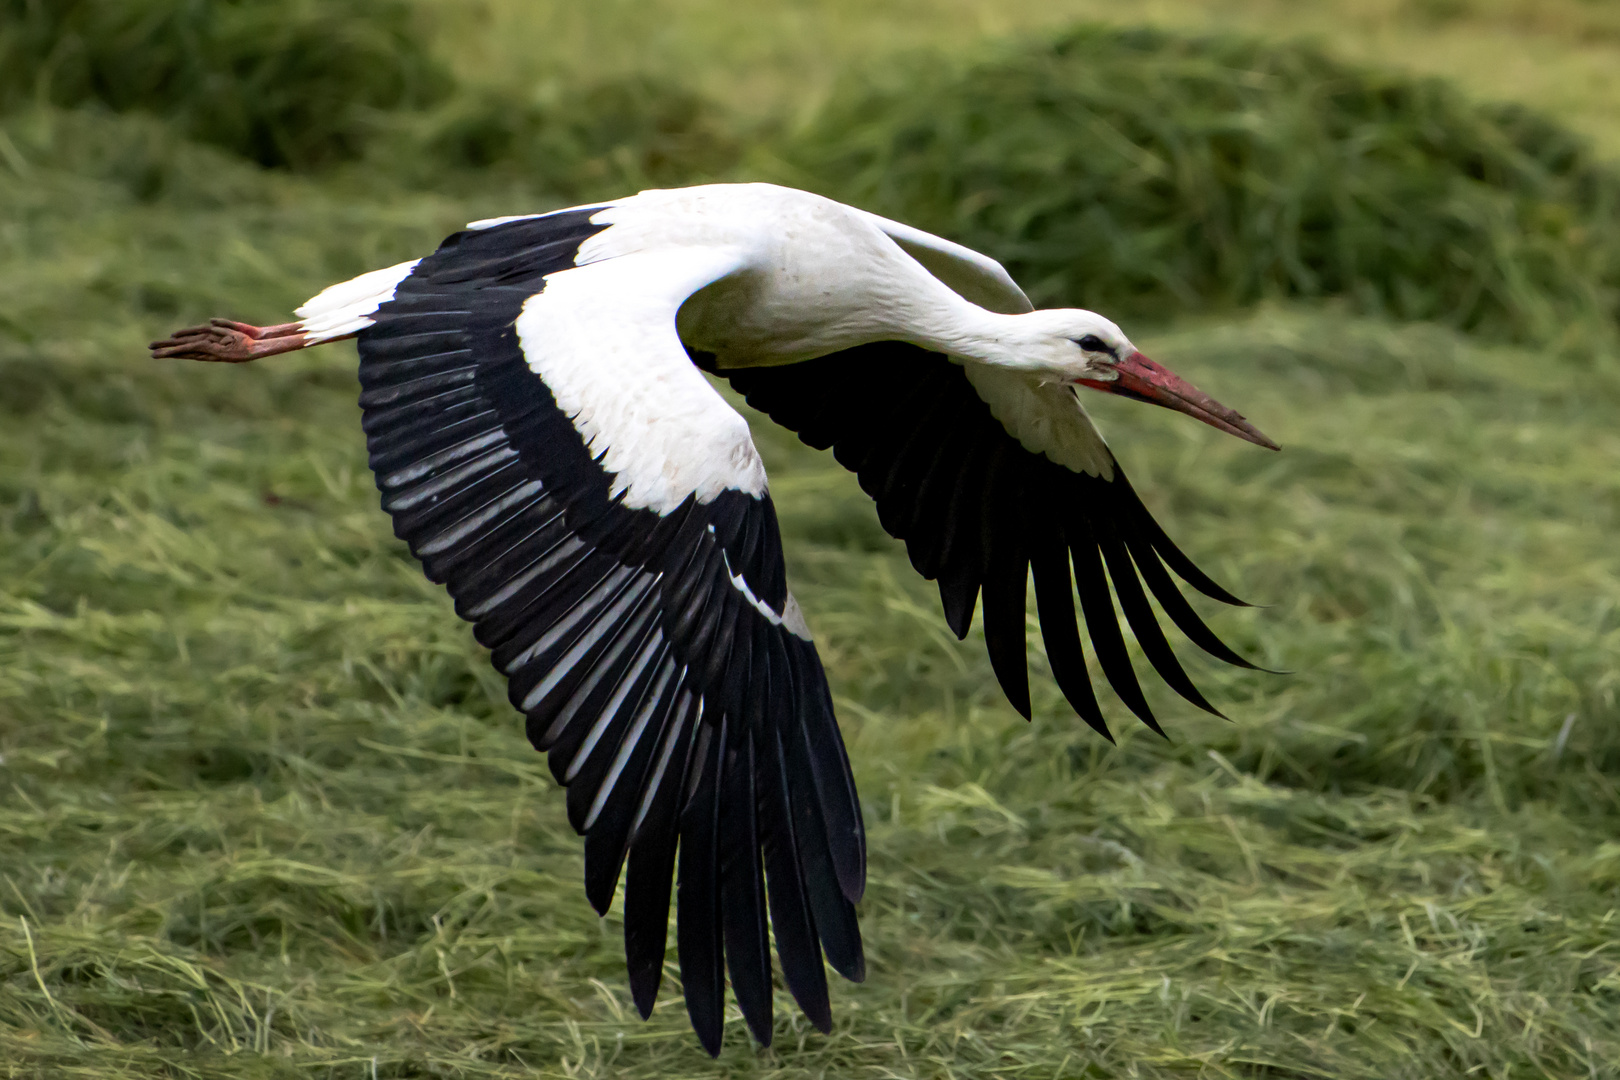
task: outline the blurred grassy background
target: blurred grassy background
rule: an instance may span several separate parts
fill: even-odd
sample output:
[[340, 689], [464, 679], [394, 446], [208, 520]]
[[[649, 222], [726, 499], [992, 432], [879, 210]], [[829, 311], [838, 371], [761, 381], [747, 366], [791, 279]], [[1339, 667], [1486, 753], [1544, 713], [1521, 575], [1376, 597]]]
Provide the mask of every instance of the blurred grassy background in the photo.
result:
[[851, 64], [881, 63], [898, 51], [911, 49], [970, 50], [988, 38], [1064, 29], [1077, 22], [1316, 39], [1346, 58], [1451, 78], [1476, 95], [1514, 99], [1551, 111], [1613, 155], [1620, 154], [1620, 10], [1602, 0], [1145, 0], [887, 0], [880, 4], [856, 0], [778, 1], [744, 8], [721, 0], [603, 0], [589, 5], [499, 3], [469, 5], [453, 0], [432, 0], [436, 26], [459, 74], [468, 79], [504, 84], [568, 79], [580, 74], [656, 73], [678, 75], [757, 118], [810, 107], [827, 94]]
[[1118, 749], [1091, 736], [1040, 678], [1032, 724], [1003, 705], [976, 635], [959, 645], [849, 476], [766, 424], [755, 428], [772, 473], [795, 585], [828, 662], [872, 833], [868, 983], [837, 987], [834, 1035], [810, 1032], [782, 997], [775, 1050], [759, 1053], [733, 1024], [720, 1067], [735, 1073], [812, 1076], [1611, 1077], [1620, 1075], [1620, 811], [1618, 362], [1620, 13], [1582, 0], [1421, 0], [1344, 3], [912, 0], [732, 6], [701, 0], [553, 4], [279, 0], [0, 0], [0, 1062], [7, 1077], [713, 1075], [672, 993], [643, 1025], [624, 992], [618, 918], [596, 919], [579, 894], [579, 845], [482, 652], [390, 534], [366, 469], [348, 345], [235, 370], [148, 362], [149, 337], [214, 314], [271, 322], [328, 282], [420, 253], [463, 220], [691, 179], [764, 177], [806, 184], [981, 245], [1011, 263], [1042, 299], [1119, 311], [1147, 350], [1256, 421], [1288, 449], [1271, 456], [1172, 416], [1104, 400], [1098, 410], [1138, 488], [1187, 551], [1264, 610], [1211, 612], [1221, 631], [1286, 678], [1196, 666], [1231, 724], [1155, 699], [1171, 722], [1169, 743], [1124, 724]]

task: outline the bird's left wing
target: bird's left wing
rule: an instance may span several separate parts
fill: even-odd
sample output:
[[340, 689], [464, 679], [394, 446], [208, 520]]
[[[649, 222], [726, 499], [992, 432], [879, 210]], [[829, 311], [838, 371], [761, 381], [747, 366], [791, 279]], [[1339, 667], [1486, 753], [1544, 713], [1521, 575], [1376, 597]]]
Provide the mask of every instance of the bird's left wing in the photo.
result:
[[1020, 314], [1034, 310], [1031, 301], [999, 261], [965, 246], [913, 227], [865, 211], [855, 210], [858, 214], [880, 229], [903, 250], [937, 278], [966, 299], [989, 310], [1007, 314]]
[[958, 363], [912, 344], [879, 342], [786, 366], [718, 370], [754, 406], [816, 448], [829, 449], [876, 501], [880, 523], [905, 543], [913, 565], [924, 577], [937, 580], [947, 622], [958, 637], [965, 637], [981, 594], [985, 637], [993, 669], [1011, 703], [1026, 717], [1032, 714], [1026, 662], [1026, 596], [1033, 575], [1040, 625], [1054, 677], [1074, 709], [1099, 733], [1111, 737], [1087, 675], [1074, 600], [1077, 596], [1099, 666], [1124, 703], [1155, 731], [1160, 730], [1137, 681], [1113, 604], [1116, 599], [1149, 662], [1178, 693], [1200, 707], [1218, 713], [1195, 687], [1171, 650], [1147, 597], [1151, 593], [1174, 624], [1205, 651], [1232, 664], [1254, 667], [1215, 637], [1178, 590], [1170, 571], [1213, 599], [1242, 604], [1197, 568], [1154, 521], [1068, 387], [1041, 384], [1023, 374]]
[[853, 904], [864, 888], [865, 852], [859, 808], [821, 664], [786, 583], [776, 518], [746, 423], [692, 366], [675, 332], [675, 311], [690, 293], [736, 269], [736, 256], [704, 249], [618, 254], [594, 241], [612, 215], [588, 208], [470, 228], [404, 273], [358, 335], [364, 426], [383, 505], [431, 579], [444, 583], [509, 682], [510, 700], [526, 715], [528, 735], [568, 791], [569, 820], [585, 837], [586, 895], [604, 913], [626, 865], [625, 941], [632, 991], [643, 1016], [653, 1007], [664, 959], [671, 884], [679, 848], [677, 943], [688, 1012], [707, 1049], [719, 1051], [726, 967], [743, 1015], [761, 1043], [771, 1040], [771, 976], [766, 925], [773, 926], [785, 983], [817, 1027], [831, 1026], [822, 952], [839, 972], [859, 980], [864, 964]]

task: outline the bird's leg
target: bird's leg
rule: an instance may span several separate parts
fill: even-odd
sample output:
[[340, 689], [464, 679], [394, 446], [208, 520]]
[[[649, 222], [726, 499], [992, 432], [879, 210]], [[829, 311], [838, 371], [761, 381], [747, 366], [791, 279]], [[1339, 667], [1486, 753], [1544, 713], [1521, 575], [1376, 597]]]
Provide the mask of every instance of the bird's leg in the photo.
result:
[[211, 362], [242, 363], [264, 357], [297, 350], [311, 344], [301, 322], [260, 327], [225, 319], [215, 318], [205, 325], [178, 330], [168, 338], [149, 344], [153, 358], [184, 358]]

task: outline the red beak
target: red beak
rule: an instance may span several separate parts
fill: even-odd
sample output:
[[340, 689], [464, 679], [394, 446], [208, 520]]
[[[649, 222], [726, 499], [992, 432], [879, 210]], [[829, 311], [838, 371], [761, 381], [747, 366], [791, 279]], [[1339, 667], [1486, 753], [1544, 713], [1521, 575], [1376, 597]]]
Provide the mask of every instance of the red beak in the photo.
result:
[[1167, 369], [1138, 352], [1133, 352], [1116, 364], [1117, 379], [1110, 381], [1079, 379], [1079, 383], [1097, 390], [1159, 405], [1187, 414], [1225, 432], [1266, 448], [1276, 450], [1281, 448], [1251, 424], [1240, 414], [1216, 401]]

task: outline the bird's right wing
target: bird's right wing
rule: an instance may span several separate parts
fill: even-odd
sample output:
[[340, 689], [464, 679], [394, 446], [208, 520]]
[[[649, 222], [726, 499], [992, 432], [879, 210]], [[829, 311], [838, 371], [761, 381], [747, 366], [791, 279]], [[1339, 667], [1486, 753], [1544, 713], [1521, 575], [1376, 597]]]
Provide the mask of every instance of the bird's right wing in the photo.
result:
[[1002, 264], [996, 260], [970, 248], [904, 224], [864, 211], [855, 211], [876, 226], [933, 275], [966, 299], [989, 310], [1006, 314], [1021, 314], [1033, 310], [1033, 305]]

